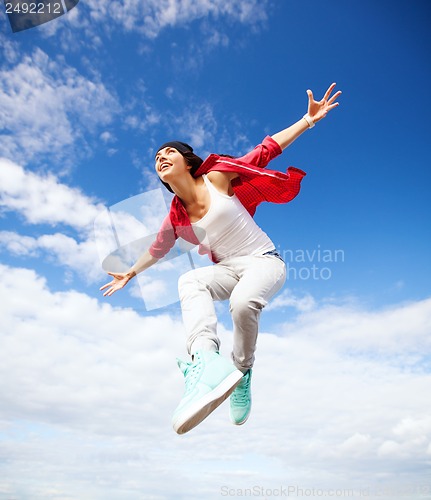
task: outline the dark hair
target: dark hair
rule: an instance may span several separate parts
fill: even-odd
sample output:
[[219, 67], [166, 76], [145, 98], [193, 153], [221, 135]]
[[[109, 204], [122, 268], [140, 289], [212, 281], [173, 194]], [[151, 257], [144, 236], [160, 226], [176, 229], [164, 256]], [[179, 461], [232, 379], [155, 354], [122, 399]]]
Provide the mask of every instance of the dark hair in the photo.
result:
[[[196, 172], [203, 162], [203, 159], [191, 152], [187, 151], [188, 152], [183, 152], [179, 151], [179, 153], [185, 158], [187, 166], [191, 166], [190, 173], [193, 177]], [[172, 193], [174, 193], [169, 184], [163, 181], [159, 178], [160, 180], [165, 187]]]

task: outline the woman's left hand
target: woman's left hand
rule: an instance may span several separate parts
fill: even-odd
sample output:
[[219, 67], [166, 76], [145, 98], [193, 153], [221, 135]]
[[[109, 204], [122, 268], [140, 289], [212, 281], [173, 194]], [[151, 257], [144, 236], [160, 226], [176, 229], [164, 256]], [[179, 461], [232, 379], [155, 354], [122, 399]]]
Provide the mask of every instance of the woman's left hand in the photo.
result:
[[308, 114], [313, 121], [315, 123], [325, 117], [330, 110], [338, 106], [340, 104], [337, 102], [333, 102], [341, 95], [342, 91], [337, 91], [331, 98], [330, 96], [336, 85], [334, 82], [328, 89], [325, 94], [322, 100], [318, 101], [314, 100], [313, 94], [311, 90], [307, 90], [309, 100], [308, 107]]

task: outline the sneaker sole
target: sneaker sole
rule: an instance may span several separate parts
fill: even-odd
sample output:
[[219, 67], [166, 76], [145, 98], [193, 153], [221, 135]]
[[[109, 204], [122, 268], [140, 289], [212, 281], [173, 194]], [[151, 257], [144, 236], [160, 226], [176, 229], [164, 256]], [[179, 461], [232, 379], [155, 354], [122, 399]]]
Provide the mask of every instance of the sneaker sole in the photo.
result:
[[189, 407], [187, 411], [178, 416], [173, 423], [174, 430], [179, 434], [183, 434], [189, 431], [198, 425], [207, 417], [224, 401], [228, 398], [243, 377], [243, 373], [241, 371], [237, 370], [224, 379], [218, 386], [209, 393]]

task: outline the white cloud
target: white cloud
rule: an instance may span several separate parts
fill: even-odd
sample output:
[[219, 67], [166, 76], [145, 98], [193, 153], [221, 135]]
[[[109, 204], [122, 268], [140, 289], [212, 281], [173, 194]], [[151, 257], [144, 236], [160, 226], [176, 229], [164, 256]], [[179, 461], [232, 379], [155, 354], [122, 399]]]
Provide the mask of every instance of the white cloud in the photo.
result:
[[217, 19], [221, 18], [236, 22], [252, 25], [259, 24], [266, 19], [267, 1], [249, 0], [196, 0], [192, 2], [188, 0], [151, 0], [144, 2], [137, 0], [120, 0], [106, 1], [88, 0], [87, 4], [93, 21], [102, 22], [106, 25], [108, 19], [120, 25], [127, 31], [137, 31], [149, 38], [155, 38], [164, 28], [184, 25], [200, 19], [208, 18]]
[[[378, 484], [399, 489], [404, 484], [422, 484], [429, 457], [431, 439], [430, 402], [426, 395], [431, 379], [429, 368], [416, 369], [404, 359], [417, 350], [429, 357], [429, 324], [430, 300], [402, 304], [383, 311], [354, 310], [354, 319], [361, 326], [344, 341], [346, 319], [352, 312], [351, 305], [332, 307], [328, 317], [328, 306], [316, 304], [313, 310], [299, 311], [298, 320], [290, 325], [286, 336], [260, 333], [253, 383], [253, 410], [249, 422], [238, 428], [228, 422], [228, 404], [223, 405], [201, 425], [182, 438], [174, 434], [169, 420], [184, 387], [174, 359], [177, 354], [184, 358], [183, 328], [177, 315], [140, 316], [131, 310], [111, 307], [108, 300], [92, 298], [76, 291], [50, 292], [45, 280], [33, 271], [1, 266], [0, 296], [1, 337], [0, 364], [0, 396], [3, 470], [0, 481], [0, 492], [20, 497], [102, 499], [145, 498], [208, 498], [220, 496], [221, 487], [283, 486], [368, 488]], [[382, 334], [396, 358], [380, 358], [380, 343], [369, 340]], [[220, 325], [223, 352], [227, 357], [232, 342], [231, 333]], [[322, 322], [327, 322], [332, 338], [322, 335]], [[362, 356], [363, 335], [369, 351], [367, 356]], [[405, 340], [399, 343], [403, 327]]]
[[53, 174], [42, 175], [25, 169], [21, 166], [5, 158], [0, 158], [0, 206], [3, 211], [15, 211], [22, 215], [26, 221], [32, 224], [65, 224], [78, 230], [82, 230], [92, 225], [95, 218], [103, 209], [102, 204], [97, 204], [78, 189], [70, 187], [63, 183]]
[[372, 445], [370, 436], [367, 434], [356, 433], [349, 437], [341, 443], [338, 447], [338, 452], [342, 455], [351, 457], [355, 457], [363, 455], [366, 453], [370, 452]]
[[106, 211], [104, 206], [84, 194], [81, 190], [67, 185], [61, 182], [52, 174], [39, 174], [26, 169], [7, 159], [0, 158], [0, 208], [3, 212], [8, 211], [14, 211], [23, 217], [26, 222], [34, 225], [47, 224], [55, 227], [61, 225], [76, 230], [81, 241], [62, 233], [48, 234], [37, 236], [22, 235], [14, 231], [0, 231], [0, 244], [12, 255], [37, 257], [43, 253], [58, 264], [74, 271], [83, 278], [87, 283], [99, 280], [103, 274], [97, 246], [93, 235], [93, 226], [95, 219]]
[[14, 63], [18, 60], [19, 56], [20, 48], [18, 43], [9, 37], [2, 33], [0, 33], [0, 49], [4, 55], [6, 61], [10, 63]]
[[292, 307], [300, 311], [310, 311], [315, 307], [316, 303], [313, 297], [309, 293], [300, 298], [294, 295], [294, 293], [289, 289], [285, 289], [273, 299], [271, 301], [266, 308], [267, 311], [274, 310], [279, 308], [288, 307]]
[[398, 436], [402, 438], [413, 439], [419, 438], [421, 440], [425, 436], [431, 433], [431, 416], [427, 416], [419, 419], [415, 418], [405, 418], [398, 424], [394, 427], [393, 432], [396, 436]]
[[104, 131], [104, 132], [100, 134], [100, 138], [104, 143], [115, 142], [116, 140], [115, 136], [110, 132], [108, 131]]
[[[180, 96], [177, 102], [182, 107], [174, 111], [170, 109], [165, 111], [157, 111], [160, 116], [157, 129], [167, 141], [172, 138], [188, 142], [194, 149], [195, 153], [204, 158], [211, 153], [216, 152], [240, 156], [251, 150], [254, 146], [243, 132], [243, 124], [232, 113], [227, 119], [225, 115], [221, 121], [212, 104], [206, 101], [189, 99], [185, 103]], [[144, 131], [148, 124], [145, 112], [141, 120], [135, 115], [133, 120], [128, 120], [130, 127], [132, 123]], [[160, 144], [154, 144], [154, 148], [148, 154], [147, 166], [153, 162], [154, 149]], [[149, 173], [156, 179], [152, 168]], [[157, 113], [154, 108], [151, 113]], [[156, 129], [152, 123], [153, 132]], [[161, 184], [156, 180], [157, 186]]]
[[202, 104], [186, 109], [182, 115], [174, 120], [175, 125], [180, 135], [185, 136], [196, 149], [201, 149], [205, 146], [206, 148], [214, 142], [214, 138], [217, 128], [217, 123], [214, 114], [213, 107], [206, 103], [202, 103]]
[[[200, 102], [188, 103], [180, 114], [174, 115], [166, 114], [167, 122], [164, 129], [186, 138], [200, 156], [204, 157], [213, 152], [229, 154], [235, 156], [239, 156], [244, 154], [251, 150], [254, 146], [243, 132], [244, 128], [243, 123], [232, 113], [227, 119], [219, 117], [217, 111], [211, 103], [205, 102]], [[174, 126], [172, 131], [168, 128]]]
[[[308, 338], [314, 337], [319, 338], [321, 342], [330, 345], [336, 345], [340, 348], [353, 348], [366, 353], [369, 349], [383, 356], [399, 353], [401, 348], [408, 352], [421, 352], [422, 348], [425, 352], [431, 347], [431, 299], [403, 304], [376, 311], [363, 309], [360, 305], [349, 303], [341, 306], [331, 303], [313, 309], [308, 314], [300, 315], [293, 324], [287, 324], [284, 330], [287, 335], [292, 327], [301, 335]], [[417, 361], [406, 357], [403, 360], [408, 363]]]
[[73, 238], [60, 233], [50, 234], [46, 234], [39, 237], [24, 236], [10, 231], [0, 231], [0, 246], [4, 247], [10, 254], [22, 257], [39, 257], [43, 251], [47, 256], [49, 262], [53, 260], [56, 264], [73, 271], [88, 284], [97, 282], [107, 274], [102, 269], [95, 241], [91, 238], [80, 242]]
[[[106, 35], [112, 38], [118, 30], [137, 33], [143, 38], [137, 48], [137, 54], [148, 53], [152, 51], [151, 41], [155, 39], [164, 31], [174, 28], [188, 27], [192, 24], [192, 29], [184, 30], [184, 36], [190, 36], [186, 45], [188, 47], [172, 59], [177, 68], [182, 70], [199, 67], [210, 51], [216, 47], [228, 47], [233, 33], [238, 38], [239, 31], [238, 27], [244, 27], [243, 36], [248, 37], [264, 25], [267, 19], [267, 13], [270, 2], [266, 0], [161, 0], [148, 0], [144, 2], [137, 0], [90, 0], [79, 5], [67, 14], [53, 22], [42, 25], [39, 29], [43, 37], [55, 37], [55, 44], [61, 47], [63, 52], [76, 52], [81, 49], [87, 50], [92, 48], [98, 51], [103, 50], [103, 40]], [[79, 30], [80, 36], [75, 36]]]
[[[134, 413], [137, 423], [139, 419], [138, 414], [149, 404], [138, 395], [145, 391], [145, 380], [160, 363], [169, 365], [168, 334], [181, 328], [167, 316], [143, 318], [129, 309], [116, 310], [106, 303], [98, 304], [97, 300], [73, 291], [52, 293], [48, 290], [45, 280], [30, 270], [1, 267], [1, 271], [7, 274], [1, 285], [2, 295], [6, 292], [0, 309], [5, 315], [2, 324], [2, 373], [1, 392], [3, 417], [13, 415], [17, 410], [39, 422], [41, 414], [52, 423], [65, 419], [90, 428], [94, 425], [94, 405], [105, 401], [97, 412], [112, 411], [110, 419], [114, 429], [119, 424], [117, 403], [135, 400], [136, 406]], [[156, 391], [154, 412], [157, 413], [157, 406], [165, 406], [163, 393]], [[162, 387], [168, 382], [154, 378], [154, 382]], [[22, 391], [21, 396], [16, 398], [17, 386]], [[122, 426], [127, 433], [127, 424], [124, 419]], [[178, 344], [178, 337], [172, 339], [174, 346]], [[155, 369], [162, 376], [164, 370]], [[137, 394], [131, 398], [131, 392]], [[143, 434], [149, 432], [143, 428]]]
[[44, 235], [38, 238], [38, 243], [39, 247], [55, 257], [58, 264], [66, 267], [74, 271], [79, 275], [88, 283], [93, 283], [101, 279], [106, 274], [102, 271], [96, 245], [93, 239], [88, 239], [82, 242], [78, 242], [74, 239], [65, 235], [59, 233], [51, 235]]
[[116, 154], [118, 151], [118, 149], [113, 148], [109, 148], [107, 151], [108, 156], [112, 156]]
[[[46, 234], [39, 236], [21, 235], [14, 231], [0, 231], [0, 244], [11, 254], [21, 256], [37, 256], [43, 252], [54, 259], [56, 263], [74, 271], [90, 283], [100, 279], [103, 274], [101, 264], [108, 256], [122, 247], [124, 251], [113, 258], [122, 268], [108, 268], [112, 271], [120, 271], [130, 266], [153, 241], [163, 219], [168, 212], [160, 187], [155, 191], [149, 191], [122, 201], [111, 207], [109, 212], [103, 205], [85, 195], [81, 190], [69, 186], [61, 182], [52, 174], [43, 175], [27, 170], [9, 160], [0, 158], [0, 208], [4, 211], [14, 211], [21, 215], [28, 224], [48, 224], [54, 227], [60, 225], [77, 230], [78, 239], [62, 233]], [[111, 258], [109, 266], [115, 263]]]
[[0, 245], [7, 249], [10, 254], [21, 256], [33, 256], [37, 255], [37, 250], [38, 246], [37, 239], [29, 236], [20, 235], [14, 232], [10, 231], [0, 231]]
[[89, 152], [86, 136], [97, 131], [98, 127], [109, 124], [119, 108], [116, 98], [97, 80], [91, 81], [79, 74], [77, 70], [67, 65], [62, 59], [52, 60], [41, 49], [36, 48], [31, 55], [26, 55], [14, 67], [0, 69], [0, 123], [4, 132], [0, 137], [0, 154], [19, 162], [28, 162], [41, 155], [49, 154], [59, 160], [68, 161], [75, 144], [79, 143], [80, 149]]

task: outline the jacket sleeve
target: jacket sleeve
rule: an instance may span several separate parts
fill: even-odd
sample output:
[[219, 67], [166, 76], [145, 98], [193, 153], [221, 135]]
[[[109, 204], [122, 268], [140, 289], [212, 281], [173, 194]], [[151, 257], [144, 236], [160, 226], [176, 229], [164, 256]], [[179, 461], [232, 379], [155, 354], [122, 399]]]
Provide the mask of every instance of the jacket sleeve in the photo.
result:
[[152, 244], [149, 249], [149, 253], [155, 258], [160, 259], [165, 256], [174, 245], [177, 238], [177, 236], [170, 219], [170, 215], [168, 214], [163, 221], [155, 240]]
[[270, 161], [281, 154], [282, 150], [277, 142], [273, 140], [270, 136], [266, 136], [261, 144], [257, 145], [254, 149], [242, 157], [238, 158], [239, 160], [252, 165], [257, 166], [262, 168], [267, 166]]

